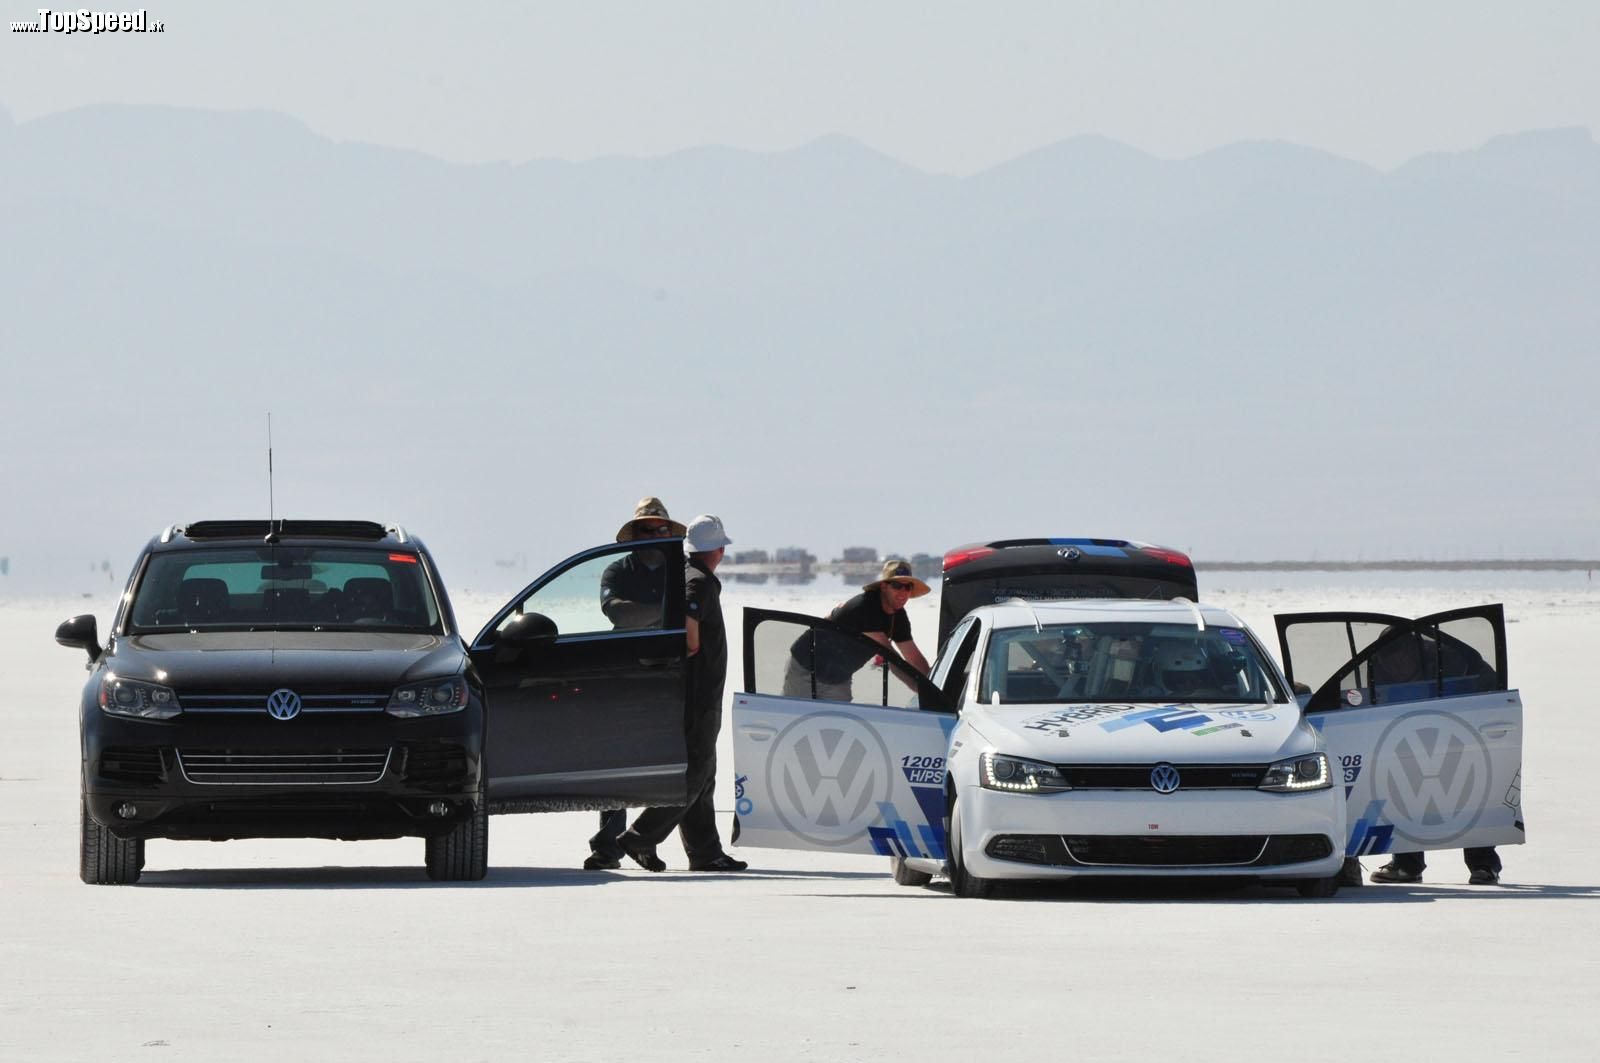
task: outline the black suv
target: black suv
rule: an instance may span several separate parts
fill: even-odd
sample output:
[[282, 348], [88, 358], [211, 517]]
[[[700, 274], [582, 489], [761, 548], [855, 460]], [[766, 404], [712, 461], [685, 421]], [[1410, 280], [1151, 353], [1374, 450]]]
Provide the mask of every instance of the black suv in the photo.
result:
[[[487, 872], [487, 814], [682, 803], [685, 798], [685, 659], [681, 540], [605, 544], [567, 559], [510, 600], [469, 646], [460, 633], [439, 575], [424, 545], [401, 529], [368, 521], [207, 521], [169, 528], [149, 542], [135, 565], [102, 648], [93, 615], [73, 617], [56, 630], [58, 643], [87, 650], [91, 674], [81, 702], [82, 792], [80, 875], [88, 883], [136, 882], [149, 838], [220, 840], [245, 837], [424, 838], [426, 871], [437, 880], [476, 880]], [[634, 611], [625, 626], [613, 621], [605, 599], [606, 573], [630, 558], [655, 571], [654, 610]]]

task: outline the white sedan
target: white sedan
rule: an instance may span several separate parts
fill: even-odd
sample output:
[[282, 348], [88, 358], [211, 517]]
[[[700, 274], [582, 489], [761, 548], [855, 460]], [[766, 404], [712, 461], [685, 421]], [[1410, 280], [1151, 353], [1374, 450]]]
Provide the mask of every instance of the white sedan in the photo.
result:
[[1224, 609], [1175, 600], [1010, 601], [974, 609], [954, 628], [929, 681], [893, 661], [856, 670], [851, 703], [781, 696], [782, 677], [796, 662], [861, 661], [863, 648], [823, 619], [746, 609], [744, 691], [734, 698], [733, 725], [741, 845], [890, 855], [898, 882], [917, 886], [945, 874], [958, 896], [986, 896], [997, 882], [1099, 876], [1251, 876], [1316, 897], [1334, 893], [1346, 855], [1520, 842], [1520, 700], [1505, 684], [1503, 616], [1496, 605], [1413, 621], [1370, 614], [1310, 614], [1278, 618], [1288, 679], [1241, 621]]

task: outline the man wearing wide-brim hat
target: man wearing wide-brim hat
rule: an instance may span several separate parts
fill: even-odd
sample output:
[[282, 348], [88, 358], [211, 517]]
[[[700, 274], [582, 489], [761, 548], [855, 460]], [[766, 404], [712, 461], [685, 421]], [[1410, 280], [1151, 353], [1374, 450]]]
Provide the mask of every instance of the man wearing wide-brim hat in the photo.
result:
[[[666, 584], [665, 551], [649, 548], [640, 548], [629, 552], [607, 566], [601, 578], [601, 609], [616, 630], [640, 630], [661, 626]], [[615, 536], [618, 543], [684, 536], [686, 526], [670, 518], [666, 507], [657, 496], [645, 496], [638, 501], [632, 517], [621, 525]], [[599, 831], [589, 839], [591, 853], [582, 866], [587, 870], [607, 870], [619, 868], [624, 853], [616, 839], [627, 828], [626, 809], [617, 809], [600, 813]]]
[[[863, 635], [884, 648], [896, 651], [905, 661], [924, 675], [929, 673], [929, 663], [913, 641], [910, 619], [904, 608], [910, 600], [929, 594], [929, 586], [914, 575], [910, 563], [894, 558], [885, 562], [878, 579], [863, 585], [862, 592], [834, 608], [828, 617], [842, 629]], [[852, 676], [874, 656], [871, 650], [843, 640], [817, 641], [814, 661], [813, 640], [808, 632], [794, 642], [784, 678], [783, 695], [834, 701], [852, 701]]]

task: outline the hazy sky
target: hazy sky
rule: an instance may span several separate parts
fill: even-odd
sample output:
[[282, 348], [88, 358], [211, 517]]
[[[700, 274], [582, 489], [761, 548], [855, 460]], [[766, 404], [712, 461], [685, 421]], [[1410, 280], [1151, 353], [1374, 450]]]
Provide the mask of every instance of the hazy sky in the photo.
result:
[[[516, 327], [541, 313], [559, 324], [566, 305], [629, 306], [630, 284], [659, 295], [613, 320], [590, 312], [573, 320], [588, 357], [631, 351], [597, 395], [571, 391], [561, 408], [576, 425], [606, 425], [617, 410], [656, 410], [650, 379], [663, 345], [722, 381], [756, 376], [765, 323], [729, 304], [701, 320], [689, 295], [699, 268], [740, 252], [746, 229], [684, 253], [700, 256], [670, 303], [658, 275], [675, 269], [686, 232], [670, 211], [622, 225], [615, 261], [580, 220], [562, 261], [547, 264], [561, 283], [517, 289], [533, 308], [507, 313], [496, 258], [450, 264], [385, 258], [333, 181], [318, 200], [352, 225], [282, 250], [253, 226], [294, 182], [255, 179], [222, 216], [182, 200], [176, 214], [116, 219], [104, 232], [78, 201], [113, 204], [129, 187], [100, 168], [203, 197], [230, 188], [217, 160], [150, 157], [145, 131], [164, 114], [83, 115], [62, 134], [98, 163], [56, 172], [51, 129], [37, 130], [38, 212], [12, 210], [0, 225], [0, 556], [10, 556], [12, 587], [42, 571], [47, 550], [82, 579], [85, 557], [122, 565], [163, 521], [254, 513], [264, 494], [260, 476], [262, 414], [279, 414], [279, 513], [398, 518], [426, 533], [456, 571], [524, 557], [536, 570], [565, 551], [605, 537], [642, 493], [668, 496], [676, 513], [712, 508], [746, 547], [801, 544], [827, 555], [863, 540], [886, 549], [936, 551], [969, 539], [1028, 534], [1114, 534], [1195, 550], [1197, 557], [1594, 556], [1596, 472], [1581, 465], [1576, 476], [1542, 462], [1593, 450], [1590, 214], [1550, 219], [1552, 240], [1508, 245], [1463, 205], [1442, 236], [1561, 253], [1521, 272], [1469, 259], [1440, 284], [1490, 276], [1474, 318], [1458, 304], [1437, 321], [1429, 287], [1405, 288], [1417, 305], [1391, 309], [1382, 298], [1365, 303], [1372, 318], [1346, 322], [1314, 284], [1280, 292], [1310, 312], [1304, 337], [1287, 326], [1283, 374], [1247, 374], [1237, 363], [1209, 363], [1212, 388], [1238, 405], [1205, 410], [1213, 442], [1249, 460], [1250, 480], [1294, 487], [1240, 507], [1234, 489], [1175, 504], [1204, 480], [1167, 457], [1187, 453], [1191, 424], [1150, 405], [1164, 389], [1134, 387], [1116, 401], [1074, 396], [1022, 421], [1011, 416], [1017, 378], [998, 372], [991, 388], [948, 386], [928, 358], [980, 351], [986, 368], [1027, 374], [1043, 357], [1083, 367], [1099, 344], [1125, 341], [1130, 381], [1205, 348], [1202, 271], [1171, 275], [1160, 303], [1097, 325], [1092, 301], [1071, 318], [1071, 286], [1042, 311], [1055, 347], [1035, 352], [1004, 312], [1050, 288], [1055, 251], [982, 229], [1016, 275], [1008, 285], [980, 254], [971, 274], [993, 296], [953, 324], [919, 304], [918, 288], [829, 302], [807, 353], [843, 358], [830, 338], [844, 337], [878, 359], [874, 373], [906, 373], [923, 405], [854, 385], [811, 362], [763, 369], [783, 386], [710, 404], [700, 437], [717, 442], [695, 463], [670, 446], [641, 455], [563, 439], [562, 460], [538, 468], [537, 489], [507, 491], [484, 456], [519, 452], [516, 419], [495, 420], [494, 403], [530, 404], [569, 351], [550, 341], [515, 358], [526, 394], [503, 383], [452, 393], [463, 406], [408, 463], [362, 479], [359, 495], [324, 443], [346, 441], [345, 425], [380, 424], [393, 408], [358, 388], [340, 419], [308, 400], [298, 409], [267, 388], [206, 420], [209, 383], [259, 377], [260, 358], [286, 351], [330, 354], [328, 378], [362, 384], [361, 371], [386, 344], [407, 352], [455, 351], [524, 333]], [[1499, 134], [1600, 123], [1600, 2], [142, 3], [164, 33], [93, 35], [7, 32], [0, 43], [0, 107], [18, 122], [101, 103], [254, 110], [294, 116], [325, 138], [407, 148], [458, 163], [659, 155], [715, 144], [766, 152], [841, 133], [930, 172], [967, 175], [1076, 135], [1100, 134], [1164, 158], [1188, 157], [1242, 139], [1282, 140], [1387, 168], [1430, 151], [1466, 151]], [[1008, 518], [930, 473], [976, 460], [952, 424], [1030, 431], [1041, 452], [1055, 446], [1064, 409], [1083, 424], [1141, 418], [1113, 464], [1060, 493], [1017, 491]], [[1398, 387], [1374, 402], [1334, 358], [1395, 351], [1412, 367], [1486, 321], [1523, 344], [1530, 373], [1502, 359], [1470, 387], [1432, 378], [1413, 397], [1430, 416], [1428, 447], [1453, 444], [1478, 455], [1468, 490], [1433, 461], [1386, 463], [1416, 443]], [[754, 260], [772, 272], [749, 289], [791, 307], [828, 288], [836, 269], [787, 232], [780, 212]], [[900, 425], [895, 448], [864, 448], [862, 460], [839, 477], [827, 460], [805, 467], [824, 493], [772, 475], [829, 425]], [[132, 483], [103, 525], [79, 518], [98, 496], [63, 486], [109, 453], [118, 469], [184, 470]], [[137, 350], [160, 352], [182, 368], [168, 381], [128, 355], [118, 268], [149, 272]], [[308, 279], [334, 275], [387, 306], [415, 301], [417, 324], [436, 346], [387, 329], [360, 298], [330, 299]], [[84, 404], [186, 410], [183, 431], [123, 432], [121, 421], [83, 417]], [[368, 190], [408, 167], [385, 153], [322, 153], [306, 173], [361, 173]], [[239, 131], [242, 157], [273, 160], [300, 142], [272, 122], [225, 123]], [[1404, 501], [1311, 520], [1287, 508], [1286, 499]], [[1224, 353], [1258, 342], [1250, 301], [1211, 339]], [[233, 320], [208, 317], [207, 292], [263, 329], [256, 345], [226, 340]], [[506, 221], [493, 204], [457, 214], [467, 248]], [[1557, 161], [1592, 150], [1588, 136], [1532, 138]], [[1412, 261], [1393, 248], [1351, 275], [1364, 282]], [[236, 277], [269, 277], [292, 294], [291, 315], [272, 314], [277, 288], [226, 283]], [[1541, 373], [1567, 381], [1559, 402], [1525, 401]], [[37, 0], [11, 0], [3, 20], [37, 21]], [[1322, 419], [1310, 433], [1286, 413], [1321, 401]], [[495, 173], [449, 173], [440, 187], [472, 188]], [[45, 299], [92, 279], [102, 299]], [[1262, 281], [1249, 239], [1231, 266]], [[597, 261], [628, 279], [620, 289], [585, 273]], [[626, 184], [596, 192], [596, 203], [632, 203]], [[436, 267], [472, 273], [472, 284], [441, 283]], [[417, 485], [458, 484], [456, 505]], [[1106, 290], [1107, 301], [1137, 298], [1136, 281]], [[371, 253], [382, 270], [358, 268], [338, 256]], [[394, 222], [430, 234], [431, 211]], [[1519, 240], [1529, 214], [1497, 220]], [[1496, 485], [1496, 505], [1482, 507], [1477, 481]], [[759, 256], [792, 245], [797, 261]]]
[[[1101, 133], [1164, 157], [1182, 157], [1245, 138], [1281, 138], [1386, 167], [1426, 151], [1472, 148], [1496, 133], [1565, 125], [1600, 127], [1600, 6], [1592, 0], [1518, 3], [1423, 0], [1416, 2], [1247, 2], [775, 3], [740, 0], [688, 3], [206, 3], [148, 0], [147, 11], [166, 31], [139, 37], [8, 33], [0, 54], [0, 103], [18, 120], [103, 101], [288, 112], [328, 137], [412, 148], [458, 162], [660, 154], [710, 143], [760, 150], [788, 148], [827, 133], [844, 133], [927, 170], [966, 174], [1074, 134]], [[37, 19], [35, 0], [10, 0], [5, 19]]]

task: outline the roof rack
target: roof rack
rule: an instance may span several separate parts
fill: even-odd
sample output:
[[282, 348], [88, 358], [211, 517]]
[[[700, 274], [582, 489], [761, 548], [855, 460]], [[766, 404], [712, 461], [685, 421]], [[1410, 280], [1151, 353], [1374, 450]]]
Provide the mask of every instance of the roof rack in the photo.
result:
[[191, 539], [249, 538], [262, 539], [270, 534], [275, 538], [334, 538], [372, 541], [384, 539], [389, 533], [380, 523], [369, 521], [267, 520], [245, 520], [241, 521], [203, 521], [191, 523], [182, 529], [182, 534]]
[[1180, 596], [1175, 596], [1171, 601], [1182, 604], [1188, 607], [1192, 614], [1195, 620], [1197, 630], [1204, 631], [1206, 627], [1205, 621], [1200, 609], [1196, 603], [1186, 597]]
[[1027, 609], [1032, 618], [1036, 633], [1042, 633], [1042, 624], [1032, 601], [1019, 597], [1013, 597], [1005, 600], [1002, 604], [1011, 605], [1018, 605]]

